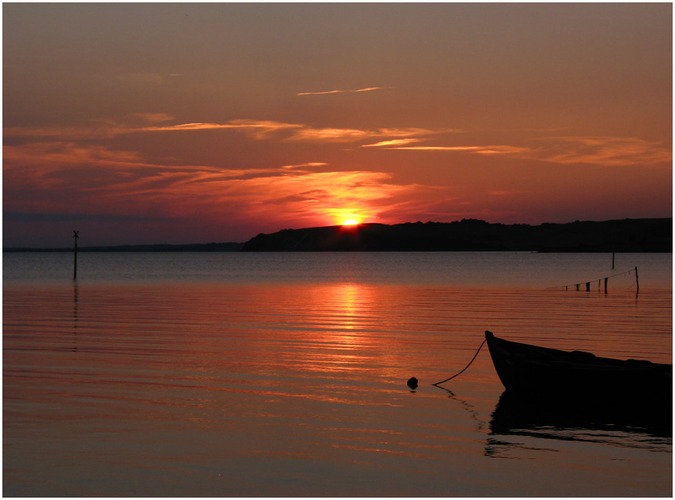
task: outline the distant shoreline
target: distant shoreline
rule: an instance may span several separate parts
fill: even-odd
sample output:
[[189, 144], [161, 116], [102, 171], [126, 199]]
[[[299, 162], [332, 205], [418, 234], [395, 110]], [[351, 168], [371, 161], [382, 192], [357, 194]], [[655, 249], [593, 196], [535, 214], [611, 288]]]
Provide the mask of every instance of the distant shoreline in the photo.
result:
[[[635, 253], [672, 253], [672, 218], [649, 219], [626, 219], [597, 222], [591, 221], [577, 221], [569, 223], [546, 223], [539, 225], [489, 223], [481, 220], [469, 219], [449, 223], [431, 222], [406, 223], [391, 225], [367, 223], [352, 227], [331, 226], [297, 229], [285, 229], [271, 234], [260, 234], [244, 243], [235, 242], [196, 244], [146, 244], [79, 247], [78, 252], [277, 252], [364, 251], [520, 251], [578, 253], [600, 252]], [[2, 252], [14, 253], [27, 252], [72, 252], [73, 248], [47, 248], [7, 247]]]
[[[233, 243], [184, 244], [158, 244], [130, 245], [78, 247], [78, 252], [240, 252], [245, 243]], [[73, 252], [73, 248], [35, 248], [12, 247], [8, 248], [4, 248], [2, 252], [15, 253], [42, 252]]]
[[246, 242], [242, 251], [258, 252], [271, 251], [427, 251], [517, 251], [573, 253], [604, 252], [649, 252], [672, 253], [672, 218], [655, 219], [627, 219], [598, 222], [590, 221], [577, 221], [569, 223], [546, 223], [538, 225], [489, 223], [481, 220], [469, 219], [448, 223], [428, 222], [405, 223], [393, 225], [377, 224], [363, 224], [356, 226], [335, 226], [294, 230], [288, 229], [270, 234], [261, 234]]

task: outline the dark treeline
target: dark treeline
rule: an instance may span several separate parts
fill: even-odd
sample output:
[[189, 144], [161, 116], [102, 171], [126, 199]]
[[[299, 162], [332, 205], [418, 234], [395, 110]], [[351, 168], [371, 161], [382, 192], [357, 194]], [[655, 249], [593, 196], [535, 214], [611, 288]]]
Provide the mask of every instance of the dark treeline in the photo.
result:
[[[370, 223], [352, 227], [334, 226], [298, 229], [286, 229], [272, 234], [260, 234], [245, 243], [168, 244], [79, 247], [78, 252], [225, 252], [248, 251], [528, 251], [551, 252], [672, 252], [672, 218], [654, 219], [627, 219], [598, 222], [582, 221], [561, 224], [549, 223], [538, 225], [488, 223], [482, 220], [470, 219], [447, 223], [435, 222], [422, 222], [391, 225]], [[60, 252], [73, 251], [71, 247], [46, 249], [24, 248], [4, 248], [5, 252]]]
[[535, 226], [523, 224], [492, 224], [481, 220], [469, 219], [451, 223], [421, 222], [392, 225], [376, 224], [364, 224], [354, 227], [333, 226], [292, 230], [288, 229], [271, 234], [261, 234], [248, 241], [243, 247], [243, 251], [524, 251], [559, 252], [672, 252], [672, 218], [657, 219], [628, 219], [599, 222], [583, 221], [561, 224], [547, 223]]

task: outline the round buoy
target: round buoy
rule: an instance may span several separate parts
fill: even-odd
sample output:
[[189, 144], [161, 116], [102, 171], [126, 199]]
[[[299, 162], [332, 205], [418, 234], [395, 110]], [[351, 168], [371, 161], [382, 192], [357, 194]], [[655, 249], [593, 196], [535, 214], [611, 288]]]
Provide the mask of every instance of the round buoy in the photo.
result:
[[418, 386], [418, 379], [414, 377], [411, 377], [407, 382], [408, 387], [413, 390], [415, 390]]

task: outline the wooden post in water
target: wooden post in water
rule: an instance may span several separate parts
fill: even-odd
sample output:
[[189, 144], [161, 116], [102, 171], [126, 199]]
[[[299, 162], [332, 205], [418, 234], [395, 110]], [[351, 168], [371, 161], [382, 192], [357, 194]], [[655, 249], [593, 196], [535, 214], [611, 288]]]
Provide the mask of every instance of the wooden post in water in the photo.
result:
[[639, 292], [639, 284], [638, 269], [636, 265], [635, 270], [636, 288], [636, 296]]
[[615, 268], [615, 253], [613, 250], [612, 255], [612, 270], [616, 269]]
[[73, 230], [74, 248], [74, 265], [73, 276], [73, 280], [77, 280], [77, 243], [79, 236], [79, 231]]
[[605, 277], [604, 280], [604, 293], [607, 293], [608, 289], [608, 277]]

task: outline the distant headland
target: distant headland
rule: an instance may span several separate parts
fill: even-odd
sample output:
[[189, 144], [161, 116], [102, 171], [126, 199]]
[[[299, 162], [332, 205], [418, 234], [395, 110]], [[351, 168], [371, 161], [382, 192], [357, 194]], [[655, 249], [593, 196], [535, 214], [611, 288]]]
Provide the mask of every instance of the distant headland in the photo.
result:
[[336, 226], [299, 229], [288, 229], [270, 234], [260, 234], [244, 244], [242, 251], [524, 251], [559, 252], [672, 252], [672, 218], [656, 219], [635, 219], [613, 220], [601, 222], [581, 221], [561, 224], [549, 223], [538, 225], [489, 223], [481, 220], [469, 219], [449, 223], [427, 222], [407, 223], [392, 225], [370, 223], [356, 226]]
[[[490, 223], [481, 220], [469, 219], [453, 222], [421, 222], [390, 225], [375, 223], [366, 223], [353, 226], [332, 226], [296, 229], [285, 229], [274, 233], [257, 235], [245, 243], [169, 244], [80, 247], [80, 252], [235, 252], [304, 251], [308, 252], [329, 251], [525, 251], [550, 252], [672, 252], [672, 218], [654, 218], [650, 219], [629, 219], [602, 221], [578, 221], [567, 223], [546, 223], [538, 225]], [[47, 252], [72, 251], [72, 248], [33, 249], [29, 248], [4, 248], [6, 252], [22, 252], [34, 251]]]

